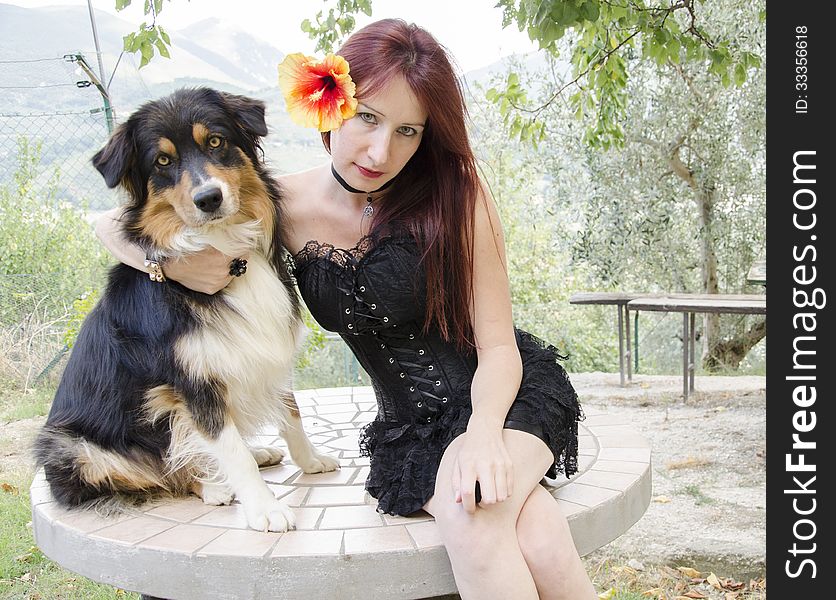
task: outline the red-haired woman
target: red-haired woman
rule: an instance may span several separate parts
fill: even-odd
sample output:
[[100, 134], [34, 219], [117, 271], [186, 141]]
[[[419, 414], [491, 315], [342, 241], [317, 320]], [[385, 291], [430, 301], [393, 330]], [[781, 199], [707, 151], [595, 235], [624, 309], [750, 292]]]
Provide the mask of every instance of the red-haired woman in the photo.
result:
[[[444, 49], [425, 29], [389, 18], [369, 25], [352, 35], [337, 53], [347, 60], [356, 89], [357, 114], [322, 136], [332, 160], [319, 168], [281, 177], [287, 248], [293, 255], [292, 266], [302, 297], [320, 325], [341, 335], [371, 377], [379, 407], [379, 417], [364, 430], [360, 445], [371, 461], [366, 487], [384, 513], [407, 515], [423, 508], [435, 517], [450, 558], [460, 595], [465, 598], [546, 598], [580, 600], [596, 598], [558, 505], [540, 483], [544, 475], [576, 471], [577, 423], [583, 414], [555, 349], [513, 326], [503, 233], [494, 202], [479, 180], [465, 125], [466, 109], [460, 84]], [[185, 262], [166, 263], [164, 275], [196, 290], [213, 293], [227, 284], [230, 258], [209, 249]], [[101, 219], [98, 234], [122, 260], [141, 269], [142, 259], [137, 249], [118, 247], [112, 219]]]

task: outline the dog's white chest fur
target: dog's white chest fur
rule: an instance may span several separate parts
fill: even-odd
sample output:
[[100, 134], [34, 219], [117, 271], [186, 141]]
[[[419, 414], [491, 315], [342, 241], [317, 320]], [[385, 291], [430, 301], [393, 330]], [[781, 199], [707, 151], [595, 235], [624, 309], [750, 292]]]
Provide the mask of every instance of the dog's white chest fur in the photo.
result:
[[226, 381], [229, 415], [244, 434], [252, 433], [267, 421], [273, 421], [282, 414], [281, 392], [289, 389], [295, 354], [302, 337], [302, 326], [295, 314], [289, 291], [279, 279], [263, 255], [254, 252], [249, 255], [247, 273], [233, 280], [223, 292], [223, 301], [196, 310], [200, 325], [177, 341], [176, 354], [186, 372], [199, 380]]

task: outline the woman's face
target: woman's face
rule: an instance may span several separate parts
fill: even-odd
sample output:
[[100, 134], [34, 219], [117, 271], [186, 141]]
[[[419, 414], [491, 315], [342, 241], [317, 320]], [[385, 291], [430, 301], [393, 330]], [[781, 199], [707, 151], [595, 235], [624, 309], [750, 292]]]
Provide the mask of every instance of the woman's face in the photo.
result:
[[363, 191], [375, 190], [384, 185], [398, 174], [417, 150], [427, 121], [427, 113], [402, 77], [397, 77], [375, 94], [359, 98], [356, 115], [343, 123], [341, 127], [330, 134], [331, 157], [335, 168], [349, 185]]

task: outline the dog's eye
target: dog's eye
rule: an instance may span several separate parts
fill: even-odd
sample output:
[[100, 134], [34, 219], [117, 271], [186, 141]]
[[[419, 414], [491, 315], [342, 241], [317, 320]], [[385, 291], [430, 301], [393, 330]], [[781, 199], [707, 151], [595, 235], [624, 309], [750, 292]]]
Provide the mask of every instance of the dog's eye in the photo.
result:
[[164, 155], [159, 155], [156, 160], [156, 164], [163, 167], [169, 166], [171, 164], [171, 160], [168, 156]]
[[208, 143], [207, 141], [209, 147], [214, 149], [218, 148], [222, 145], [223, 141], [221, 137], [216, 135], [213, 135], [208, 138]]

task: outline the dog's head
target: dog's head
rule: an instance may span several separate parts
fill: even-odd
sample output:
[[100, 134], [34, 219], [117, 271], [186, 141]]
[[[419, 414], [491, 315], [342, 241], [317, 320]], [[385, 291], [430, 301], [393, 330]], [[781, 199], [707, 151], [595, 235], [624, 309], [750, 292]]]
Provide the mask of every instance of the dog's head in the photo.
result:
[[145, 104], [117, 128], [104, 148], [93, 157], [93, 163], [111, 188], [121, 185], [129, 194], [125, 226], [130, 238], [146, 239], [158, 248], [169, 248], [180, 233], [210, 228], [215, 225], [260, 220], [270, 231], [271, 193], [260, 159], [259, 138], [267, 134], [264, 103], [254, 99], [204, 88], [179, 90], [167, 97]]

